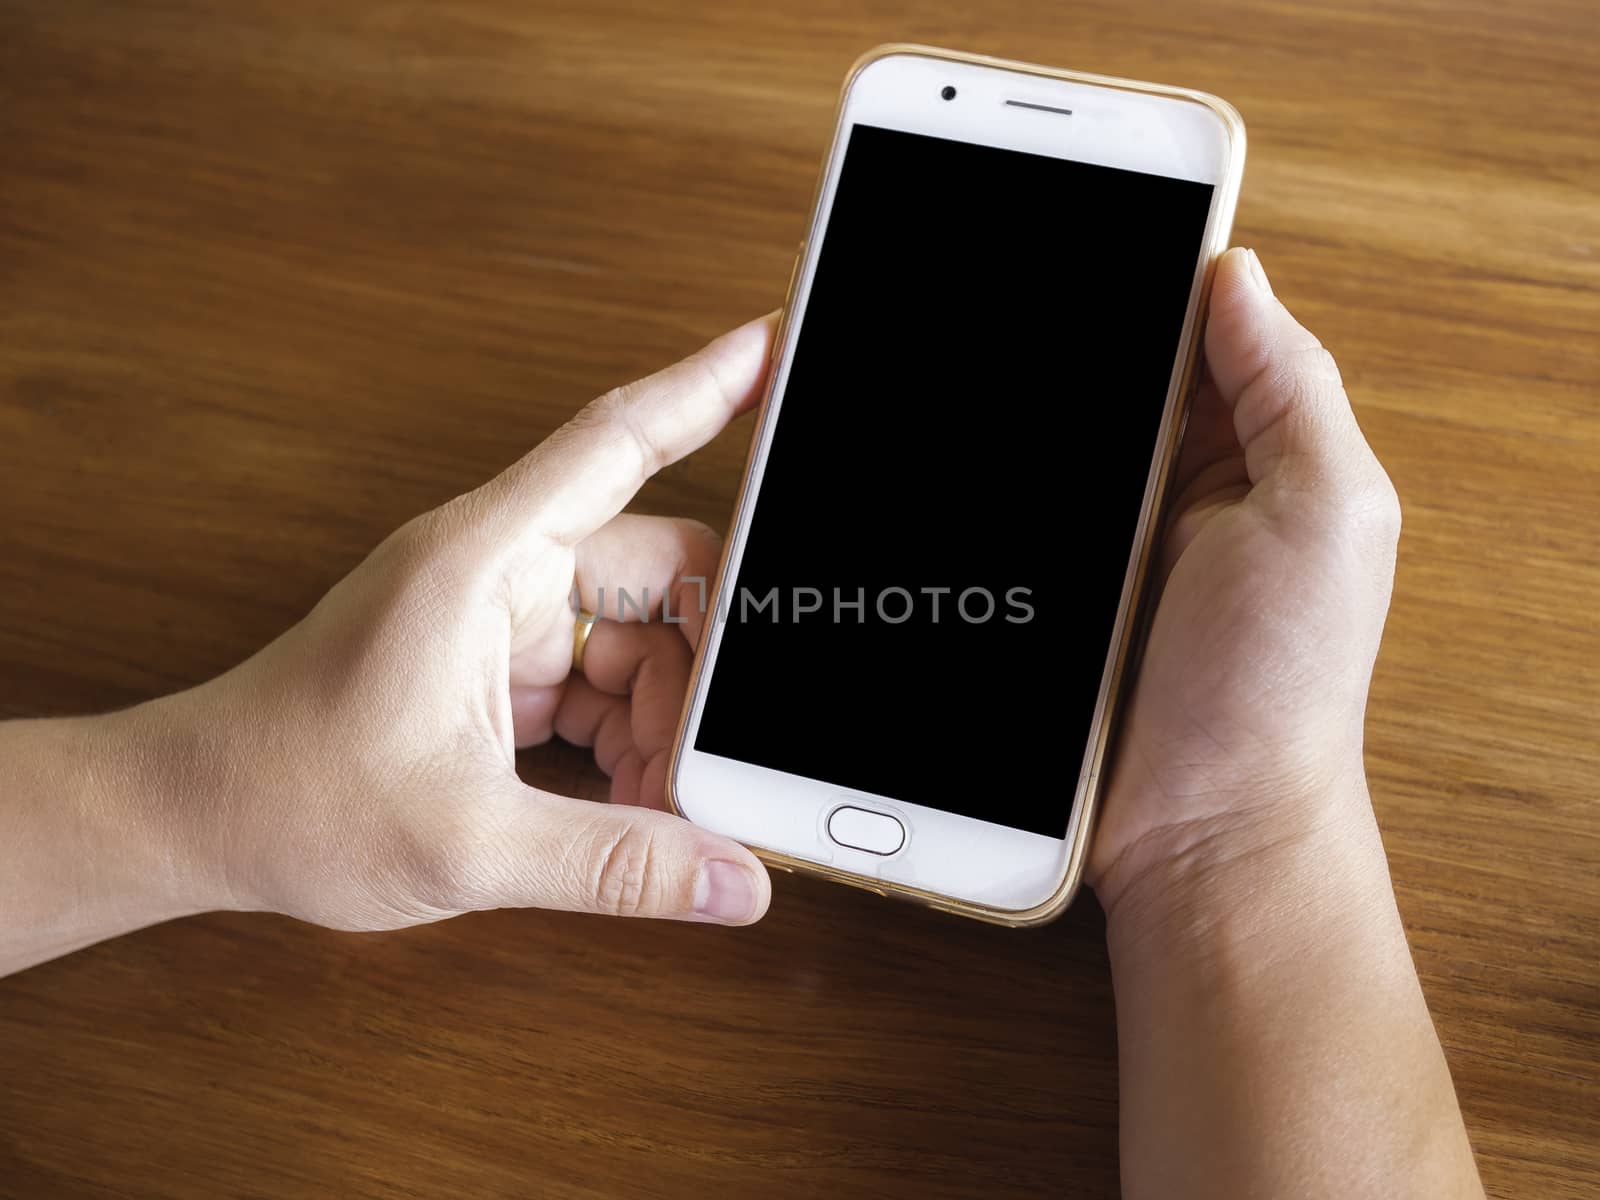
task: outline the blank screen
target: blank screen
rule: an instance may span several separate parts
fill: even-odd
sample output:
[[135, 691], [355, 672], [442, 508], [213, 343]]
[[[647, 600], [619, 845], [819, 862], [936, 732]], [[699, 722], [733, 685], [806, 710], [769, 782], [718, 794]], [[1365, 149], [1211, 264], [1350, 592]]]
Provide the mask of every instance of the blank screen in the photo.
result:
[[1065, 836], [1210, 206], [1210, 185], [856, 124], [849, 141], [743, 554], [719, 608], [724, 627], [695, 743], [699, 751], [1053, 837]]

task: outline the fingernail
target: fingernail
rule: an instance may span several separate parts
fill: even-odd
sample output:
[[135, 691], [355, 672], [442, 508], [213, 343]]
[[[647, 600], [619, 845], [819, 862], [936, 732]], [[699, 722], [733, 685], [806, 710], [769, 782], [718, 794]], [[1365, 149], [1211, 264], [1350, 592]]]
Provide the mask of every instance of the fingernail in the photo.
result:
[[1266, 294], [1272, 294], [1272, 288], [1261, 262], [1254, 249], [1249, 249], [1248, 254], [1248, 263], [1250, 276], [1258, 288]]
[[725, 860], [709, 860], [702, 866], [697, 881], [693, 901], [693, 910], [696, 915], [720, 922], [734, 923], [747, 921], [754, 916], [757, 901], [755, 883], [749, 871], [740, 864]]

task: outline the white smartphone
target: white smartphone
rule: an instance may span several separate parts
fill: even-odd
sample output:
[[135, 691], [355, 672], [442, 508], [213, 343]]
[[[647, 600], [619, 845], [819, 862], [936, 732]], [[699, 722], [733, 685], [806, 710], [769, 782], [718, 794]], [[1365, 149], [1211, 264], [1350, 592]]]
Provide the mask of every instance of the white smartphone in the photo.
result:
[[1243, 126], [1232, 107], [1205, 94], [909, 46], [887, 46], [864, 57], [849, 75], [776, 342], [772, 372], [676, 746], [669, 790], [673, 806], [692, 821], [745, 842], [770, 862], [1011, 926], [1047, 921], [1068, 904], [1082, 872], [1106, 749], [1191, 383], [1211, 264], [1226, 244], [1243, 165]]

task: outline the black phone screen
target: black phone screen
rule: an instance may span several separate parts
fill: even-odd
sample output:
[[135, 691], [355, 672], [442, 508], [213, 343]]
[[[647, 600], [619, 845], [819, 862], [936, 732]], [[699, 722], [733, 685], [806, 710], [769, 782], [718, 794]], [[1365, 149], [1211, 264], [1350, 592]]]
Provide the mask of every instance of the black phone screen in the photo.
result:
[[694, 745], [703, 752], [1049, 836], [1065, 836], [1210, 206], [1212, 185], [856, 124], [852, 129], [741, 560], [718, 605], [723, 632]]

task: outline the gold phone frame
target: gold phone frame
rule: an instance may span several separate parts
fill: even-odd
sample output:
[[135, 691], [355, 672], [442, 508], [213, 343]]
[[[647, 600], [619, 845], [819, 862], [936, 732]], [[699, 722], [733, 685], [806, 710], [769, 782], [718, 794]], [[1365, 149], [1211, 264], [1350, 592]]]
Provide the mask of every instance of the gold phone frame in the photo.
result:
[[[1213, 209], [1202, 247], [1203, 271], [1195, 305], [1186, 315], [1180, 348], [1183, 364], [1176, 381], [1176, 403], [1157, 440], [1150, 467], [1156, 481], [1142, 508], [1136, 533], [1136, 550], [1123, 581], [1127, 599], [1113, 633], [1114, 651], [1102, 681], [1089, 736], [1088, 771], [1081, 771], [1070, 811], [1079, 811], [1062, 881], [1049, 898], [1026, 910], [1009, 910], [867, 876], [760, 847], [751, 848], [769, 867], [816, 876], [883, 895], [903, 898], [949, 913], [1013, 928], [1042, 925], [1062, 913], [1078, 892], [1094, 830], [1105, 757], [1120, 713], [1125, 678], [1134, 662], [1136, 639], [1144, 625], [1150, 567], [1163, 516], [1167, 492], [1196, 383], [1203, 325], [1217, 259], [1227, 246], [1243, 174], [1246, 129], [1237, 110], [1220, 98], [1194, 90], [1058, 69], [907, 43], [877, 46], [856, 60], [844, 80], [835, 110], [833, 135], [823, 158], [807, 224], [808, 233], [796, 256], [773, 343], [774, 353], [742, 477], [739, 494], [711, 596], [713, 613], [717, 611], [736, 529], [748, 518], [756, 456], [771, 417], [778, 356], [787, 340], [795, 295], [807, 254], [818, 250], [818, 211], [839, 139], [845, 135], [844, 114], [849, 90], [864, 67], [887, 56], [907, 55], [976, 65], [1124, 91], [1173, 97], [1202, 105], [1218, 116], [1226, 133], [1225, 161], [1216, 186]], [[680, 762], [685, 751], [692, 703], [687, 700], [676, 731], [667, 779], [667, 804], [676, 815], [685, 816], [676, 793]], [[689, 698], [699, 692], [709, 638], [702, 635], [693, 660]]]

